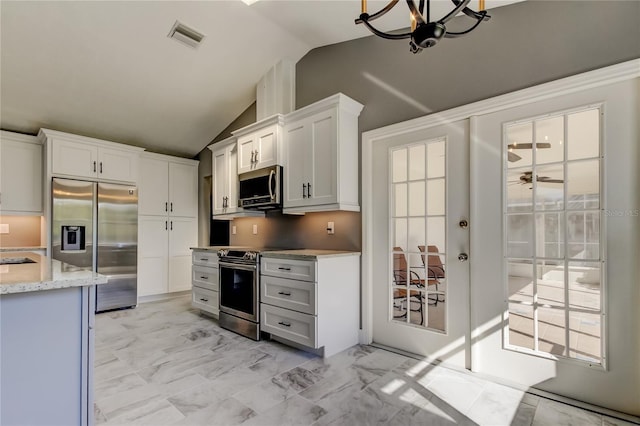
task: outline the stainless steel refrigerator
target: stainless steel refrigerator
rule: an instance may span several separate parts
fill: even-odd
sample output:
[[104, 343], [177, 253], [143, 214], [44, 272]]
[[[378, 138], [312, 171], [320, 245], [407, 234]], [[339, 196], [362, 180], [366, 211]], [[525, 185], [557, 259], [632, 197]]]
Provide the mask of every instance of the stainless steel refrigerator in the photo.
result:
[[63, 269], [68, 271], [79, 270], [92, 270], [107, 276], [109, 280], [108, 284], [98, 285], [96, 292], [96, 312], [136, 306], [137, 302], [137, 258], [138, 194], [135, 186], [54, 178], [52, 182], [52, 257], [63, 262]]

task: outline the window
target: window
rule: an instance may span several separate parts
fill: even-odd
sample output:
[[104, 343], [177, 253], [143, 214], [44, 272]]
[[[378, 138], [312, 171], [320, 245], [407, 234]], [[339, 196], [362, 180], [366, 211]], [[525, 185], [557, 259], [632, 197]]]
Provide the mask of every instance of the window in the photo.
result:
[[505, 124], [503, 129], [505, 198], [504, 202], [505, 260], [507, 307], [505, 346], [512, 349], [532, 352], [543, 356], [562, 357], [586, 361], [591, 364], [603, 364], [603, 292], [604, 262], [601, 225], [602, 209], [601, 173], [602, 169], [600, 107], [589, 108]]

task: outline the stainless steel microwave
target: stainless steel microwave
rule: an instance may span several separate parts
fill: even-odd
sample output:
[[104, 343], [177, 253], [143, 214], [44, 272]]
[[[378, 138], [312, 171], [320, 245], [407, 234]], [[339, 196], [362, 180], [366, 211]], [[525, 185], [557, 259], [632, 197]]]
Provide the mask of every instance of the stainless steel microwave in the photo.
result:
[[239, 206], [248, 209], [265, 210], [278, 209], [282, 208], [282, 166], [273, 166], [245, 173], [239, 175]]

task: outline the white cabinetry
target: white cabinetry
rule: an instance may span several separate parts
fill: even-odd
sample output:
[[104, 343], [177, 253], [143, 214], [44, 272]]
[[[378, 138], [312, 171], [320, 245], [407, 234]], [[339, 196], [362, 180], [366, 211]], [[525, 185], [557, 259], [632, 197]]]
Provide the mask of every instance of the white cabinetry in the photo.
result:
[[219, 269], [217, 253], [195, 249], [192, 256], [192, 306], [195, 308], [218, 317], [219, 313]]
[[283, 213], [299, 213], [335, 210], [359, 211], [358, 188], [358, 117], [363, 105], [340, 93], [288, 114], [284, 128], [284, 188]]
[[232, 132], [237, 139], [237, 159], [238, 163], [237, 168], [237, 173], [240, 174], [270, 166], [282, 164], [282, 135], [283, 117], [280, 113], [269, 118]]
[[138, 167], [139, 155], [143, 149], [106, 141], [45, 129], [41, 129], [40, 134], [45, 137], [51, 153], [50, 168], [52, 175], [58, 176], [117, 182], [136, 183], [138, 178]]
[[359, 253], [347, 253], [311, 256], [287, 256], [275, 252], [261, 255], [260, 293], [261, 331], [268, 332], [276, 339], [281, 338], [286, 343], [292, 342], [313, 349], [322, 349], [323, 356], [328, 357], [358, 343], [359, 315]]
[[42, 146], [37, 137], [4, 131], [0, 131], [0, 214], [43, 215], [42, 200], [43, 173]]
[[264, 212], [245, 210], [238, 206], [238, 187], [237, 158], [238, 146], [235, 136], [209, 146], [209, 148], [212, 152], [212, 174], [213, 178], [212, 191], [212, 213], [215, 219], [230, 219], [249, 216], [264, 217]]
[[144, 152], [141, 159], [141, 175], [139, 181], [138, 262], [138, 296], [156, 295], [191, 289], [191, 247], [197, 245], [198, 222], [197, 213], [197, 178], [198, 174], [197, 161]]

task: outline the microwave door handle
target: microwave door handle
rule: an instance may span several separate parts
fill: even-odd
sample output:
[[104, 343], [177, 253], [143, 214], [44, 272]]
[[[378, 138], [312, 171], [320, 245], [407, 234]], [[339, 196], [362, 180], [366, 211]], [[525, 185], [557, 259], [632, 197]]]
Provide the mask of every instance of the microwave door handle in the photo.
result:
[[275, 171], [273, 170], [270, 171], [269, 180], [269, 192], [271, 200], [273, 200], [275, 199], [275, 195], [274, 194], [275, 190], [274, 185], [273, 186], [274, 180], [273, 179], [275, 175]]

